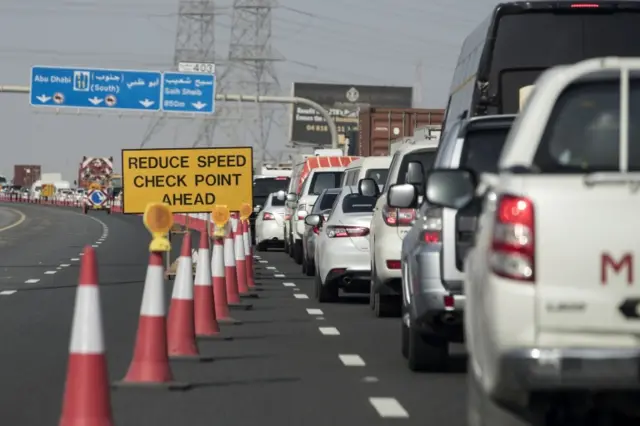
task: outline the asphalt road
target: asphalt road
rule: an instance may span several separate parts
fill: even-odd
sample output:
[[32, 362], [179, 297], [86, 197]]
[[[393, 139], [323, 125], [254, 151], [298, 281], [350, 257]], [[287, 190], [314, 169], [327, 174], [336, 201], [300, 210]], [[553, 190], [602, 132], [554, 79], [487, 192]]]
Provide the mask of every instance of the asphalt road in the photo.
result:
[[[400, 354], [400, 319], [375, 319], [364, 297], [322, 307], [313, 301], [312, 280], [302, 275], [299, 268], [282, 252], [267, 252], [256, 263], [256, 280], [263, 285], [252, 311], [232, 311], [244, 324], [224, 327], [225, 334], [234, 337], [233, 341], [199, 343], [202, 354], [216, 357], [213, 364], [172, 363], [176, 378], [194, 385], [188, 392], [122, 389], [111, 392], [116, 425], [146, 426], [247, 425], [253, 424], [322, 426], [333, 425], [382, 425], [395, 422], [411, 425], [441, 425], [460, 426], [465, 424], [464, 358], [458, 357], [453, 371], [445, 374], [411, 374]], [[3, 424], [38, 426], [57, 423], [60, 412], [80, 251], [85, 244], [96, 245], [100, 267], [101, 291], [110, 374], [115, 381], [123, 377], [131, 359], [148, 253], [149, 235], [142, 225], [140, 217], [96, 213], [84, 216], [70, 210], [33, 206], [19, 206], [26, 217], [24, 223], [0, 234], [0, 288], [0, 338], [4, 343], [0, 352], [0, 410]]]

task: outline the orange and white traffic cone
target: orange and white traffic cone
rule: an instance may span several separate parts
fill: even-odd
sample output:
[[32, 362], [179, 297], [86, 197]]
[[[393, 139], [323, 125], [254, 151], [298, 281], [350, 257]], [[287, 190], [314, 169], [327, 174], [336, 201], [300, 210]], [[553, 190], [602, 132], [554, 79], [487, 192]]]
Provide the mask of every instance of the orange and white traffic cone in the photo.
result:
[[113, 384], [117, 387], [162, 387], [173, 390], [184, 390], [189, 388], [191, 384], [178, 382], [174, 380], [168, 357], [167, 336], [165, 305], [164, 282], [163, 254], [159, 252], [151, 252], [145, 282], [141, 306], [140, 316], [134, 351], [133, 358], [125, 378], [121, 381]]
[[224, 251], [224, 238], [215, 235], [211, 261], [212, 279], [214, 295], [214, 303], [216, 318], [220, 324], [241, 324], [242, 322], [231, 317], [227, 299], [227, 292], [225, 278]]
[[239, 219], [231, 218], [234, 234], [234, 240], [236, 271], [238, 290], [240, 297], [254, 297], [256, 296], [250, 292], [246, 280], [246, 262], [243, 239], [242, 225]]
[[71, 336], [67, 374], [62, 411], [59, 426], [113, 426], [111, 407], [108, 372], [105, 350], [98, 279], [97, 264], [95, 250], [90, 247], [86, 247], [81, 262], [78, 288], [77, 288]]
[[213, 358], [200, 356], [196, 341], [194, 317], [194, 288], [191, 252], [191, 233], [186, 232], [182, 241], [181, 252], [178, 262], [167, 323], [168, 356], [173, 360], [213, 361]]
[[224, 241], [224, 254], [225, 276], [228, 306], [232, 309], [247, 310], [252, 309], [252, 305], [243, 303], [240, 298], [237, 280], [237, 267], [235, 259], [235, 248], [233, 228], [232, 224], [230, 221], [227, 225], [227, 229]]
[[195, 331], [197, 338], [218, 339], [222, 338], [219, 325], [216, 317], [214, 305], [211, 266], [211, 261], [209, 257], [209, 240], [206, 232], [200, 232], [200, 241], [198, 253], [198, 261], [196, 269], [194, 292], [194, 301]]
[[254, 280], [253, 267], [253, 258], [251, 246], [251, 238], [249, 232], [250, 225], [248, 220], [242, 220], [242, 229], [243, 241], [245, 256], [246, 277], [247, 287], [251, 290], [255, 290], [256, 288]]

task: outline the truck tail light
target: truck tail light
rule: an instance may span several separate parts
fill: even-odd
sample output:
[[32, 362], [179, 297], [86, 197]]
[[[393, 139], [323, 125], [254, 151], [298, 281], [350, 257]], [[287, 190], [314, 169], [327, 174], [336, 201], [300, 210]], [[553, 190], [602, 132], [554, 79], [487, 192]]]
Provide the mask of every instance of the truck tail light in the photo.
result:
[[442, 225], [442, 208], [428, 208], [425, 214], [425, 218], [422, 233], [422, 240], [426, 243], [432, 244], [441, 242]]
[[329, 238], [359, 237], [365, 236], [369, 234], [369, 228], [364, 227], [348, 226], [329, 226], [326, 231]]
[[394, 208], [389, 207], [388, 205], [384, 205], [382, 209], [382, 213], [384, 221], [389, 226], [408, 226], [412, 225], [415, 219], [416, 213], [416, 209], [404, 208], [400, 209]]
[[272, 213], [268, 212], [264, 212], [263, 215], [263, 220], [275, 220], [275, 216]]
[[534, 237], [534, 207], [532, 202], [527, 198], [509, 195], [503, 195], [498, 198], [495, 224], [493, 230], [491, 254], [489, 258], [492, 270], [496, 275], [515, 280], [530, 282], [534, 281], [535, 242]]

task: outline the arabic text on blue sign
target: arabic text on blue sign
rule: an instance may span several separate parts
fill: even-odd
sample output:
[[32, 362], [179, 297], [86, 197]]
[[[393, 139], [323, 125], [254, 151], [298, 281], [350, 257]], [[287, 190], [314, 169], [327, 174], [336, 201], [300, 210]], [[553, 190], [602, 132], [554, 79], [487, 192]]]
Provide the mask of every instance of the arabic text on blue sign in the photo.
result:
[[215, 75], [209, 74], [179, 73], [166, 72], [163, 75], [162, 102], [162, 110], [168, 112], [213, 114], [215, 111]]
[[45, 67], [33, 67], [31, 71], [31, 84], [30, 105], [41, 107], [106, 109], [159, 111], [161, 107], [162, 73], [153, 71], [139, 71], [75, 68]]

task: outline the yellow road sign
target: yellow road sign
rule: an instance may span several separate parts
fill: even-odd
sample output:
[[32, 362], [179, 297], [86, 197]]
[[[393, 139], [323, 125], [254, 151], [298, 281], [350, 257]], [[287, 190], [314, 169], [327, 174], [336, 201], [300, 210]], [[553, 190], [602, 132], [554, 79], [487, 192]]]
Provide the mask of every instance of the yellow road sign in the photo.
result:
[[55, 192], [55, 188], [53, 184], [43, 184], [41, 190], [41, 195], [45, 197], [51, 197], [53, 196]]
[[239, 210], [241, 205], [251, 201], [253, 188], [252, 173], [253, 167], [251, 147], [228, 148], [147, 149], [122, 149], [123, 181], [123, 212], [129, 214], [138, 214], [143, 213], [148, 203], [159, 202], [167, 204], [173, 213], [208, 213], [216, 205], [226, 205], [229, 210]]
[[173, 216], [168, 205], [161, 203], [150, 203], [146, 206], [143, 218], [143, 223], [151, 233], [153, 238], [149, 248], [150, 252], [164, 252], [170, 250], [170, 243], [166, 236], [173, 224]]

